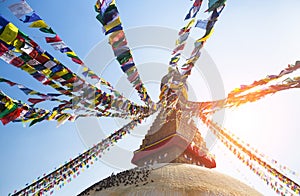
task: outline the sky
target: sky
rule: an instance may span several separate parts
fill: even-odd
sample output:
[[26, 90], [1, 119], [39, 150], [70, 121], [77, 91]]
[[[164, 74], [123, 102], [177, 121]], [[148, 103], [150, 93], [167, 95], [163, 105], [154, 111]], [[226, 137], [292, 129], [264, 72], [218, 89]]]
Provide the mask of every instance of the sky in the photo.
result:
[[[299, 59], [300, 43], [300, 28], [296, 27], [300, 19], [300, 2], [296, 0], [285, 1], [281, 0], [267, 0], [263, 1], [253, 0], [236, 1], [228, 0], [225, 9], [216, 25], [215, 32], [206, 45], [206, 50], [214, 62], [221, 77], [226, 93], [242, 84], [249, 84], [270, 74], [278, 74], [283, 68]], [[0, 159], [0, 195], [7, 195], [15, 190], [21, 188], [43, 174], [47, 173], [87, 149], [88, 145], [83, 140], [82, 129], [78, 123], [68, 123], [56, 129], [56, 122], [43, 122], [31, 127], [25, 127], [20, 123], [11, 123], [5, 126], [0, 125], [0, 151], [2, 155]], [[225, 120], [223, 126], [264, 153], [292, 169], [300, 173], [300, 160], [298, 136], [300, 125], [297, 118], [300, 114], [300, 107], [297, 103], [300, 97], [299, 89], [295, 89], [269, 96], [255, 103], [250, 103], [233, 110], [226, 110]], [[96, 19], [92, 1], [43, 1], [27, 0], [31, 6], [60, 36], [83, 60], [89, 53], [98, 44], [106, 41], [101, 29], [101, 25]], [[135, 0], [116, 0], [125, 30], [143, 26], [157, 26], [178, 30], [185, 24], [183, 20], [192, 3], [188, 0], [141, 1]], [[216, 154], [217, 170], [241, 180], [266, 195], [274, 194], [259, 178], [255, 176], [218, 143], [212, 151]], [[60, 190], [55, 191], [55, 195], [76, 195], [92, 184], [119, 170], [113, 165], [98, 161], [88, 170], [84, 172], [75, 180]], [[43, 46], [74, 71], [78, 70], [75, 64], [70, 63], [68, 59], [43, 43], [43, 38], [40, 33], [31, 30], [20, 22], [8, 11], [7, 6], [18, 1], [13, 0], [0, 3], [0, 13]], [[0, 66], [0, 76], [44, 92], [55, 92], [41, 85], [25, 73], [1, 61]], [[145, 61], [147, 54], [151, 54], [153, 59], [159, 56], [161, 62], [167, 64], [170, 56], [162, 52], [150, 51], [145, 55], [142, 49], [133, 54], [139, 64]], [[121, 122], [117, 122], [112, 119], [100, 119], [97, 126], [104, 130], [106, 135], [121, 127]], [[28, 98], [15, 88], [8, 87], [4, 84], [0, 84], [0, 89], [13, 98], [24, 100]], [[142, 137], [135, 139], [129, 136], [118, 144], [123, 148], [137, 149], [141, 141]], [[112, 66], [108, 71], [107, 80], [114, 80], [112, 75], [121, 73], [117, 66]], [[207, 85], [203, 79], [203, 84], [191, 84], [195, 90], [199, 88], [199, 92], [208, 91], [199, 87]], [[157, 95], [154, 87], [150, 87], [150, 94]], [[191, 35], [195, 39], [199, 37], [196, 32]], [[99, 58], [97, 64], [101, 65], [103, 58]], [[149, 72], [140, 75], [152, 77]], [[96, 131], [89, 127], [85, 131]], [[212, 97], [206, 96], [201, 101]], [[46, 104], [40, 106], [52, 107]], [[204, 1], [205, 7], [208, 1]], [[199, 16], [205, 17], [204, 13]]]

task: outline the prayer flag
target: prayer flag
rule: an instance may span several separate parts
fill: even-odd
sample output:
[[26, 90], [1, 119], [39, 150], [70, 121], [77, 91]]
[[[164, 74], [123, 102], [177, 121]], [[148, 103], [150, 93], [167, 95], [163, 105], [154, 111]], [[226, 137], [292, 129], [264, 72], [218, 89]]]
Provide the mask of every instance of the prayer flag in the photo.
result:
[[46, 99], [32, 98], [30, 98], [27, 100], [33, 104], [35, 104], [45, 101]]
[[33, 11], [31, 7], [24, 1], [21, 1], [21, 2], [13, 4], [8, 7], [13, 14], [18, 18], [20, 18], [26, 14], [27, 14]]
[[127, 51], [118, 56], [117, 57], [118, 62], [122, 65], [123, 64], [129, 61], [132, 57], [131, 52], [129, 51]]
[[122, 26], [121, 25], [121, 24], [113, 28], [106, 32], [105, 31], [105, 35], [107, 35], [116, 31], [123, 30]]
[[5, 18], [0, 15], [0, 29], [1, 29], [6, 26], [9, 22], [9, 21], [5, 19]]
[[215, 9], [219, 8], [219, 7], [224, 5], [226, 1], [227, 0], [210, 0], [209, 3], [209, 8], [204, 12], [210, 12], [214, 10]]
[[0, 56], [2, 56], [6, 51], [7, 53], [8, 49], [4, 43], [0, 42]]
[[60, 50], [67, 47], [67, 45], [62, 41], [58, 41], [60, 42], [56, 42], [48, 43], [56, 50], [62, 51]]
[[42, 32], [52, 34], [56, 34], [52, 29], [51, 27], [47, 28], [40, 28], [39, 30]]
[[205, 30], [208, 23], [208, 20], [198, 20], [195, 26], [196, 27], [201, 28], [199, 29], [204, 29]]
[[30, 16], [28, 16], [26, 15], [24, 20], [22, 21], [25, 23], [34, 22], [39, 20], [43, 20], [35, 13], [34, 13]]
[[119, 15], [118, 17], [113, 20], [113, 21], [104, 26], [103, 26], [106, 32], [107, 32], [116, 27], [120, 25], [121, 25], [121, 21]]
[[0, 119], [1, 120], [3, 125], [5, 125], [14, 120], [18, 118], [23, 110], [20, 108], [18, 108], [16, 109]]
[[56, 37], [47, 37], [45, 38], [47, 43], [59, 42], [62, 41], [58, 35], [54, 36]]
[[204, 42], [208, 39], [210, 38], [214, 31], [214, 29], [211, 29], [210, 31], [206, 33], [203, 37], [197, 40], [196, 42]]
[[14, 25], [12, 23], [8, 23], [5, 27], [3, 31], [1, 32], [0, 37], [1, 40], [8, 44], [11, 44], [16, 38], [18, 34], [18, 28]]
[[49, 26], [45, 23], [46, 22], [42, 20], [38, 20], [33, 22], [29, 25], [29, 27], [34, 28], [46, 28]]
[[124, 72], [125, 72], [131, 68], [131, 67], [135, 66], [134, 62], [129, 62], [131, 63], [127, 63], [121, 66], [121, 68], [123, 71]]

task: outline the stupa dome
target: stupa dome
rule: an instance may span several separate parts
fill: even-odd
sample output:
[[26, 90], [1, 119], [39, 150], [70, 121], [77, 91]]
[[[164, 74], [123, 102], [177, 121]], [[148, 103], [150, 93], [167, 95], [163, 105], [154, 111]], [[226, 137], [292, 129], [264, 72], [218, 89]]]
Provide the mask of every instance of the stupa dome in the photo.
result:
[[90, 195], [91, 196], [113, 196], [117, 195], [128, 196], [144, 196], [175, 195], [204, 196], [235, 196], [247, 195], [252, 196], [261, 195], [260, 193], [241, 182], [229, 176], [223, 174], [211, 169], [189, 164], [172, 163], [170, 164], [159, 164], [149, 167], [139, 167], [119, 173], [120, 174], [113, 175], [95, 184], [81, 193], [80, 196]]

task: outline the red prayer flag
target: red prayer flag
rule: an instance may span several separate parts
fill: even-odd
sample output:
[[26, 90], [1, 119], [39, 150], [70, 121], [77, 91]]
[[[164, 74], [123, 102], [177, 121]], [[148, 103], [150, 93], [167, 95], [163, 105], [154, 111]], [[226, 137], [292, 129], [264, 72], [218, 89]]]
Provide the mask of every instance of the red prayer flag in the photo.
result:
[[3, 117], [3, 118], [0, 119], [3, 124], [4, 125], [5, 125], [19, 117], [23, 109], [19, 108], [17, 108], [17, 109]]
[[47, 37], [45, 38], [47, 43], [59, 42], [62, 41], [58, 35], [54, 36], [56, 37]]
[[77, 63], [78, 64], [82, 65], [84, 63], [79, 59], [75, 58], [71, 58], [73, 62]]
[[36, 60], [42, 64], [47, 63], [45, 62], [50, 61], [48, 60], [50, 59], [45, 56], [39, 54], [35, 57], [35, 61]]
[[28, 101], [34, 104], [35, 104], [45, 101], [46, 99], [33, 98], [29, 98]]
[[173, 52], [172, 55], [176, 54], [177, 52], [184, 49], [185, 45], [185, 44], [186, 43], [182, 44], [176, 47]]
[[11, 60], [10, 64], [11, 64], [17, 67], [21, 67], [24, 63], [24, 61], [18, 57], [15, 57], [15, 58]]
[[0, 42], [0, 56], [2, 56], [6, 51], [7, 53], [8, 49], [4, 44]]
[[202, 0], [196, 0], [193, 5], [193, 6], [197, 7], [201, 6], [202, 2]]

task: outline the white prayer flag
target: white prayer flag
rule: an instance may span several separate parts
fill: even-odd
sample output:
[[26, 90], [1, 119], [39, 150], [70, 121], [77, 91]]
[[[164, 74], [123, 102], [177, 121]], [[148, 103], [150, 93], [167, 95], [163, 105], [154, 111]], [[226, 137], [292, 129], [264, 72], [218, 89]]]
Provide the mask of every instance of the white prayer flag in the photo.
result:
[[26, 14], [33, 12], [32, 8], [24, 1], [21, 2], [13, 4], [8, 7], [13, 14], [18, 18], [20, 18]]

